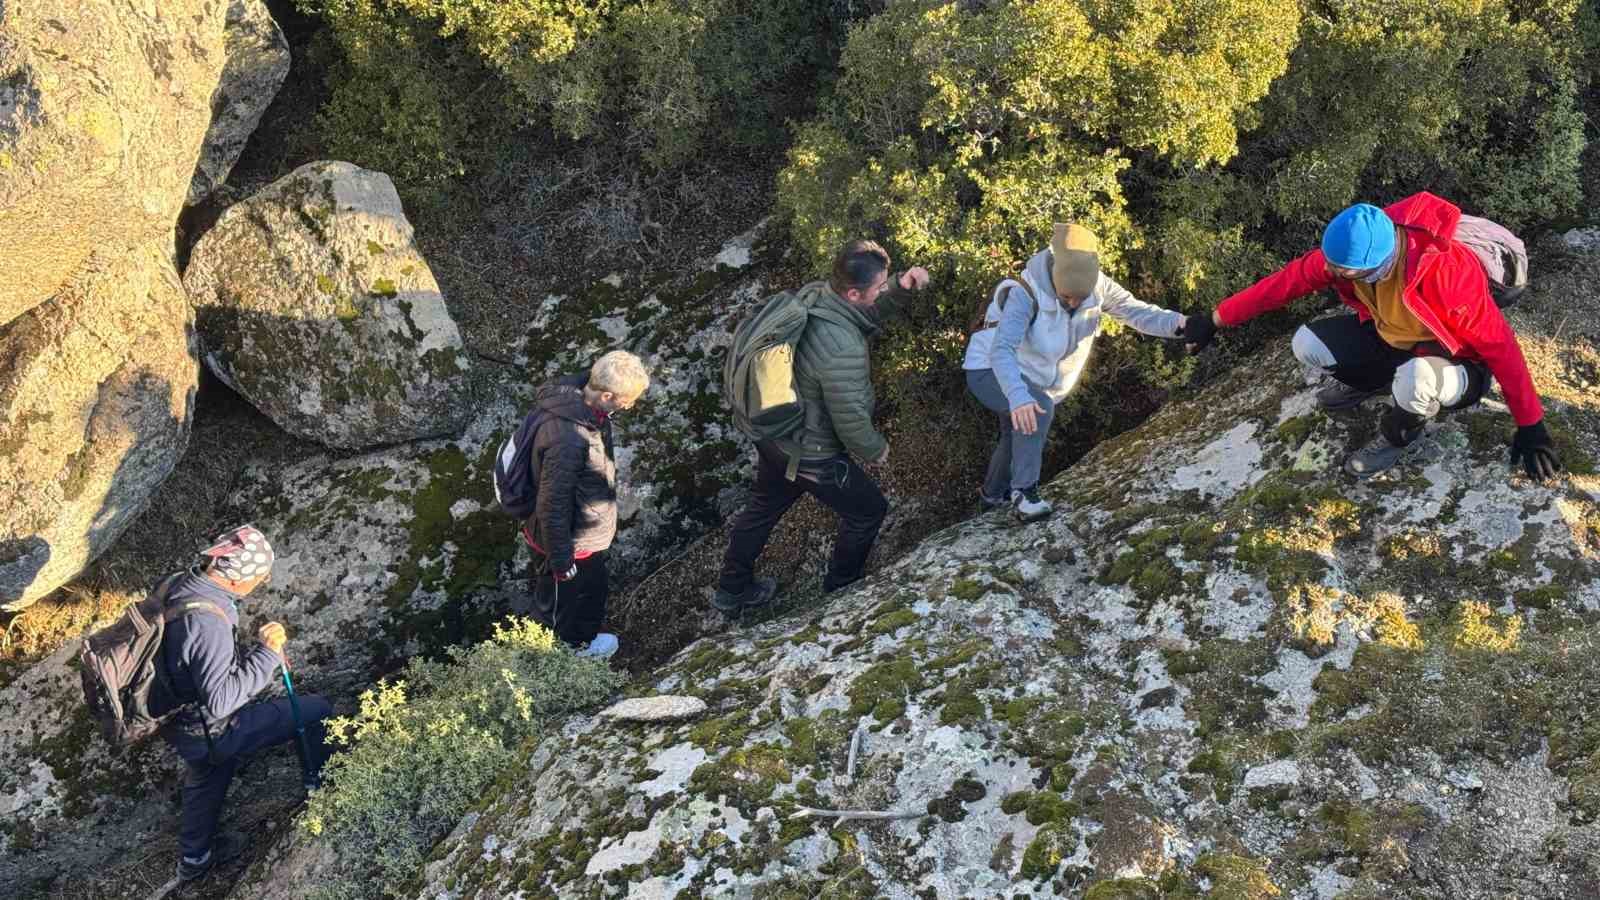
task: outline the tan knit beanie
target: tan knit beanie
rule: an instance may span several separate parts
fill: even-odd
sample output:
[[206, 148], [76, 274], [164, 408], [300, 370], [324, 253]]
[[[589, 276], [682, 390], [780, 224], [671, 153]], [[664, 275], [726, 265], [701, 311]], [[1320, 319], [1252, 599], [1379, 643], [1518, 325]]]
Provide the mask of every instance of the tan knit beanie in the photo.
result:
[[1055, 223], [1051, 241], [1053, 286], [1058, 297], [1086, 297], [1093, 292], [1099, 273], [1097, 237], [1087, 229], [1077, 224]]

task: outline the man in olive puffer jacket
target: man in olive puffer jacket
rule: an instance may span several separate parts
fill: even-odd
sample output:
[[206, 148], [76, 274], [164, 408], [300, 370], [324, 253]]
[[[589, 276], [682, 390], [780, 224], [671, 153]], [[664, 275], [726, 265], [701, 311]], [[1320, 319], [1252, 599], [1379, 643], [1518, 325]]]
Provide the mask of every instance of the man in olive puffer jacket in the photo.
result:
[[797, 475], [792, 482], [786, 476], [788, 458], [775, 442], [758, 441], [756, 479], [748, 503], [732, 522], [730, 539], [713, 604], [726, 615], [769, 603], [777, 587], [774, 579], [754, 577], [754, 565], [778, 521], [802, 494], [809, 493], [840, 515], [840, 526], [822, 586], [827, 593], [859, 579], [887, 510], [887, 499], [858, 461], [880, 465], [888, 459], [888, 441], [873, 425], [874, 392], [871, 381], [868, 340], [879, 330], [881, 320], [894, 313], [910, 292], [927, 286], [928, 271], [916, 266], [896, 277], [890, 275], [890, 256], [875, 242], [860, 240], [848, 242], [834, 259], [831, 279], [806, 284], [798, 293], [804, 302], [830, 311], [830, 317], [812, 316], [795, 350], [795, 381], [805, 409], [805, 425], [793, 438], [801, 449]]
[[537, 474], [537, 505], [522, 533], [534, 552], [531, 575], [534, 617], [564, 641], [590, 655], [607, 656], [617, 650], [616, 636], [601, 632], [609, 590], [604, 556], [616, 534], [616, 466], [610, 417], [631, 407], [648, 387], [649, 377], [641, 361], [631, 353], [613, 350], [596, 361], [589, 372], [563, 377], [538, 388], [536, 403], [544, 418], [535, 435], [530, 463]]

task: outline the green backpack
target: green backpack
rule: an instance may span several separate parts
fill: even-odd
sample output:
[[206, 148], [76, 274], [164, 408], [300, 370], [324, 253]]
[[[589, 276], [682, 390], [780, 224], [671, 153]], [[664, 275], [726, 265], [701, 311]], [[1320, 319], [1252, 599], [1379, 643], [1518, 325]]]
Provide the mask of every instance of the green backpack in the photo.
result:
[[849, 323], [833, 313], [813, 307], [803, 295], [789, 290], [772, 296], [737, 327], [723, 367], [723, 391], [731, 407], [736, 428], [752, 439], [776, 442], [789, 457], [786, 478], [795, 479], [802, 449], [794, 437], [805, 425], [805, 407], [795, 384], [794, 363], [796, 347], [813, 315], [848, 327]]

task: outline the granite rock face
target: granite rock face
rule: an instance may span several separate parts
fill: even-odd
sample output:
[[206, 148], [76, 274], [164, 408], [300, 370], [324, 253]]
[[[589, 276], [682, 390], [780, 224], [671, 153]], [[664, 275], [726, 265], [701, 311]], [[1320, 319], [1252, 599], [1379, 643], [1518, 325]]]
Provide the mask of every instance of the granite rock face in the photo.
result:
[[[531, 755], [517, 783], [470, 815], [435, 854], [417, 898], [576, 895], [615, 897], [928, 896], [1089, 896], [1426, 897], [1580, 896], [1595, 885], [1593, 808], [1577, 786], [1600, 781], [1577, 668], [1594, 671], [1591, 617], [1600, 607], [1600, 489], [1590, 456], [1568, 454], [1579, 474], [1545, 486], [1507, 475], [1504, 445], [1511, 419], [1490, 407], [1439, 422], [1403, 465], [1385, 478], [1358, 484], [1340, 473], [1343, 454], [1370, 436], [1375, 413], [1334, 421], [1313, 410], [1313, 392], [1284, 348], [1094, 451], [1044, 492], [1058, 508], [1054, 520], [1021, 529], [995, 513], [949, 529], [823, 608], [689, 646], [634, 693], [700, 696], [710, 707], [697, 721], [638, 725], [581, 717]], [[1595, 447], [1594, 422], [1551, 399], [1553, 422]], [[832, 817], [814, 810], [904, 813], [886, 821]]]
[[103, 268], [172, 229], [183, 206], [211, 117], [211, 100], [225, 63], [224, 21], [228, 0], [177, 0], [132, 4], [118, 0], [30, 0], [0, 5], [0, 233], [6, 236], [5, 252], [0, 254], [0, 325], [47, 300], [96, 256]]
[[0, 357], [7, 364], [0, 374], [0, 526], [0, 609], [20, 610], [71, 579], [118, 538], [144, 508], [186, 450], [198, 377], [191, 312], [166, 245], [158, 241], [84, 272], [54, 297], [0, 327]]
[[230, 0], [225, 21], [225, 64], [211, 102], [212, 115], [185, 203], [190, 206], [200, 203], [225, 182], [264, 113], [270, 105], [289, 72], [291, 57], [286, 39], [262, 0]]
[[358, 449], [458, 433], [473, 411], [469, 402], [469, 360], [434, 276], [413, 242], [413, 231], [389, 177], [342, 162], [315, 162], [301, 167], [250, 199], [230, 207], [196, 245], [183, 279], [197, 310], [205, 363], [213, 372], [289, 433], [338, 449]]

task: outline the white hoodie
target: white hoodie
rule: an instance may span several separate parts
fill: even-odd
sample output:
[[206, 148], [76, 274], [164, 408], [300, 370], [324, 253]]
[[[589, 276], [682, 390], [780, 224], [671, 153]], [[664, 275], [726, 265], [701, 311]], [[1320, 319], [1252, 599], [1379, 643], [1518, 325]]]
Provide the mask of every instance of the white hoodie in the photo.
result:
[[[1007, 280], [997, 287], [985, 317], [986, 327], [970, 337], [963, 367], [968, 370], [993, 369], [1012, 410], [1033, 401], [1028, 386], [1041, 390], [1057, 405], [1076, 387], [1098, 331], [1102, 312], [1143, 333], [1166, 338], [1177, 337], [1184, 320], [1182, 314], [1140, 301], [1102, 271], [1092, 293], [1073, 311], [1056, 297], [1050, 275], [1050, 253], [1047, 249], [1033, 255], [1021, 274], [1037, 298], [1038, 316], [1032, 317], [1034, 301], [1017, 281]], [[1001, 291], [1007, 292], [1003, 313], [998, 302]]]

